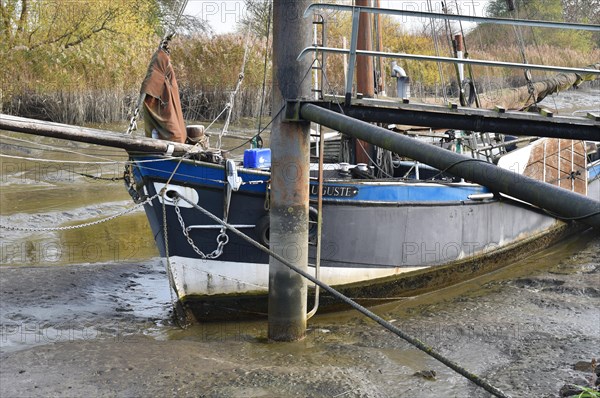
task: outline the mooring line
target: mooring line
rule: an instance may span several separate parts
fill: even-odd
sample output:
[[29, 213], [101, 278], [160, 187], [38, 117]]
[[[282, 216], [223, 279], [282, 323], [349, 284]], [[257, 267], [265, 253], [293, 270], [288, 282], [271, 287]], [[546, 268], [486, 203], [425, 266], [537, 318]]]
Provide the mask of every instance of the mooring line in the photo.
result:
[[279, 255], [248, 236], [231, 225], [225, 222], [210, 212], [176, 192], [172, 195], [178, 197], [186, 202], [196, 209], [200, 211], [214, 221], [222, 225], [258, 249], [263, 251], [303, 277], [316, 284], [337, 298], [376, 322], [382, 326], [448, 367], [495, 396], [501, 398], [510, 398], [510, 396], [499, 389], [493, 386], [483, 379], [451, 360], [445, 357], [430, 346], [418, 339], [409, 335], [394, 325], [354, 301], [323, 282], [295, 266]]
[[177, 159], [177, 157], [168, 157], [157, 159], [136, 160], [136, 161], [127, 160], [117, 161], [119, 160], [105, 161], [86, 161], [70, 160], [50, 159], [46, 159], [26, 157], [21, 156], [11, 155], [0, 153], [0, 157], [23, 160], [28, 161], [44, 163], [74, 164], [89, 165], [114, 165], [125, 164], [123, 165], [138, 163], [152, 163], [168, 161]]

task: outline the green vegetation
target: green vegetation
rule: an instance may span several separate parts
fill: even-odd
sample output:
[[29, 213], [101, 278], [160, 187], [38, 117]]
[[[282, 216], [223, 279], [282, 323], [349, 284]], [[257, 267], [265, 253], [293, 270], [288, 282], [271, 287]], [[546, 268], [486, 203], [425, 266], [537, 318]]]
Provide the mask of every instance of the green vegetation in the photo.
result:
[[[109, 122], [126, 120], [133, 109], [151, 55], [168, 26], [173, 24], [181, 0], [3, 0], [0, 4], [0, 42], [2, 79], [0, 89], [0, 111], [69, 123]], [[258, 2], [248, 0], [249, 11], [238, 34], [212, 35], [200, 21], [185, 16], [177, 23], [182, 33], [172, 43], [172, 61], [179, 81], [186, 118], [212, 120], [223, 110], [238, 80], [246, 44], [249, 48], [242, 88], [236, 99], [233, 117], [256, 116], [260, 108], [265, 56], [267, 52], [266, 110], [270, 101], [270, 49], [265, 49], [270, 1]], [[570, 30], [517, 28], [487, 24], [479, 26], [466, 36], [467, 47], [472, 58], [523, 62], [519, 42], [529, 62], [571, 66], [584, 66], [600, 60], [600, 36]], [[506, 0], [491, 0], [488, 13], [495, 16], [600, 23], [600, 0], [513, 0], [516, 10], [508, 11]], [[435, 55], [436, 51], [428, 28], [421, 33], [408, 33], [397, 19], [384, 17], [382, 21], [383, 51]], [[399, 61], [411, 79], [414, 96], [428, 96], [446, 89], [455, 79], [454, 66], [442, 64], [444, 79], [440, 78], [438, 65], [431, 62]], [[496, 68], [474, 68], [478, 82], [518, 85], [523, 83], [522, 71]], [[350, 14], [336, 13], [328, 18], [327, 38], [329, 47], [342, 47], [344, 38], [350, 36]], [[342, 55], [329, 55], [325, 91], [342, 94], [344, 85], [344, 68]], [[451, 56], [451, 48], [445, 31], [439, 23], [439, 55]], [[390, 75], [390, 60], [385, 60], [385, 77]], [[387, 91], [393, 93], [394, 82], [387, 78]], [[546, 75], [534, 74], [534, 79], [541, 79]]]
[[576, 386], [576, 387], [581, 389], [583, 391], [574, 397], [578, 398], [600, 398], [600, 391], [594, 388], [585, 387], [581, 386]]
[[[152, 50], [152, 43], [157, 42], [155, 31], [159, 27], [154, 0], [96, 0], [80, 1], [58, 0], [6, 0], [1, 3], [1, 31], [0, 50], [3, 55], [0, 61], [2, 72], [2, 102], [11, 110], [26, 113], [33, 110], [35, 116], [77, 123], [83, 122], [80, 116], [87, 113], [107, 113], [114, 116], [120, 112], [105, 112], [105, 107], [82, 110], [97, 95], [100, 101], [114, 100], [109, 93], [125, 93], [134, 85], [138, 85], [147, 67], [147, 60]], [[76, 106], [58, 106], [63, 101], [73, 101], [80, 104]], [[60, 108], [59, 114], [51, 113]]]
[[[507, 0], [492, 0], [489, 4], [487, 11], [489, 16], [497, 17], [571, 22], [584, 23], [600, 23], [600, 2], [595, 0], [512, 0], [515, 10], [509, 11]], [[515, 38], [518, 34], [526, 46], [547, 45], [557, 47], [568, 47], [583, 52], [590, 51], [600, 45], [600, 36], [594, 37], [591, 32], [560, 29], [520, 27], [515, 28], [507, 25], [497, 25], [483, 24], [472, 32], [470, 36], [480, 36], [483, 47], [507, 44], [505, 38]]]
[[140, 53], [149, 53], [158, 21], [153, 18], [152, 0], [100, 0], [80, 1], [56, 0], [33, 1], [29, 0], [8, 0], [2, 4], [2, 38], [0, 45], [5, 55], [2, 59], [3, 83], [6, 95], [10, 95], [12, 90], [27, 90], [43, 92], [59, 89], [75, 90], [81, 88], [91, 88], [96, 89], [129, 87], [133, 77], [145, 68], [148, 63], [140, 58]]
[[[244, 80], [235, 102], [232, 115], [234, 119], [244, 116], [256, 116], [260, 110], [260, 99], [262, 87], [264, 63], [265, 42], [251, 35], [228, 34], [211, 37], [204, 35], [198, 35], [176, 38], [172, 44], [172, 60], [180, 87], [184, 117], [193, 120], [212, 120], [218, 116], [229, 101], [230, 92], [235, 89], [240, 73], [244, 66]], [[270, 101], [270, 66], [267, 72], [266, 110]], [[243, 63], [245, 48], [248, 47], [248, 54], [245, 66]]]
[[[528, 63], [575, 67], [583, 67], [597, 62], [600, 57], [600, 35], [593, 36], [592, 32], [561, 29], [518, 27], [503, 25], [482, 24], [468, 34], [467, 40], [471, 45], [469, 51], [472, 58], [491, 59], [513, 62], [523, 62], [522, 50]], [[579, 23], [600, 23], [600, 0], [493, 0], [488, 4], [487, 15], [496, 17], [574, 22]], [[522, 71], [515, 69], [503, 69], [475, 68], [477, 76], [489, 75], [492, 70], [500, 82], [518, 85], [526, 83]], [[533, 73], [534, 80], [543, 79], [548, 73]], [[509, 3], [514, 4], [514, 10], [509, 10]]]

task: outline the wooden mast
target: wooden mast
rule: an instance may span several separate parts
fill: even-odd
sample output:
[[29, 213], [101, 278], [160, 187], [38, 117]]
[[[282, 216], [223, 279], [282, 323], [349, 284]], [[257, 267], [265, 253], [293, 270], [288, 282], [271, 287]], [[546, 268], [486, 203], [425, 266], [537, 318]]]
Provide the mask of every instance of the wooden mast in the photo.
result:
[[[358, 55], [356, 63], [357, 83], [357, 93], [361, 93], [364, 98], [373, 98], [375, 94], [374, 91], [374, 74], [373, 63], [370, 57]], [[359, 25], [357, 47], [358, 50], [372, 51], [372, 44], [371, 15], [368, 13], [360, 13], [359, 20]], [[359, 140], [354, 140], [355, 163], [360, 163], [371, 164], [370, 158], [372, 158], [373, 149], [373, 145], [365, 141]], [[361, 7], [367, 7], [371, 6], [371, 0], [356, 0], [355, 5]]]
[[[379, 80], [377, 81], [378, 93], [381, 96], [385, 96], [385, 80], [386, 82], [385, 70], [382, 57], [377, 57], [377, 66], [379, 74]], [[375, 15], [377, 41], [376, 39], [376, 50], [383, 53], [383, 40], [382, 36], [383, 32], [382, 25], [382, 18], [380, 13]], [[374, 0], [374, 8], [380, 8], [380, 0]]]
[[[357, 93], [361, 93], [364, 98], [374, 98], [374, 75], [373, 62], [370, 57], [358, 55], [357, 58]], [[371, 14], [362, 12], [364, 13], [360, 13], [359, 22], [359, 26], [357, 48], [359, 50], [372, 51], [372, 33]], [[370, 0], [356, 0], [356, 6], [363, 7], [369, 7], [371, 2]]]

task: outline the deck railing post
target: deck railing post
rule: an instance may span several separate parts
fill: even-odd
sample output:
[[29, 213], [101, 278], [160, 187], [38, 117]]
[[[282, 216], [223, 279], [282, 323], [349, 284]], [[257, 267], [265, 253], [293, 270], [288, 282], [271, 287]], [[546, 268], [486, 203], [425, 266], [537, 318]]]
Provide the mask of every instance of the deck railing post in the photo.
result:
[[350, 105], [350, 101], [352, 96], [352, 89], [354, 77], [354, 72], [356, 65], [356, 54], [357, 48], [359, 27], [360, 13], [360, 7], [355, 7], [352, 12], [352, 29], [349, 53], [348, 68], [346, 75], [345, 102], [346, 106]]

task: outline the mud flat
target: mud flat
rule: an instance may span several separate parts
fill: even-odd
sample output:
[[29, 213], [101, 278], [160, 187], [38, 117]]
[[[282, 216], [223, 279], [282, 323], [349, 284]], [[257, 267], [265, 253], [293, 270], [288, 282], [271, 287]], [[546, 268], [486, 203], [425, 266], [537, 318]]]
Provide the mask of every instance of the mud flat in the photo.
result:
[[[484, 397], [489, 395], [433, 359], [354, 312], [321, 315], [312, 320], [306, 340], [294, 344], [268, 343], [265, 322], [198, 325], [184, 330], [171, 323], [170, 295], [166, 276], [158, 259], [145, 262], [31, 267], [1, 267], [0, 397], [96, 396], [125, 397], [160, 396], [243, 397]], [[600, 235], [588, 233], [493, 274], [443, 291], [376, 307], [376, 312], [440, 350], [442, 353], [514, 397], [555, 397], [566, 382], [584, 384], [591, 373], [574, 369], [575, 363], [600, 357]], [[432, 370], [436, 373], [433, 379], [414, 374]]]

